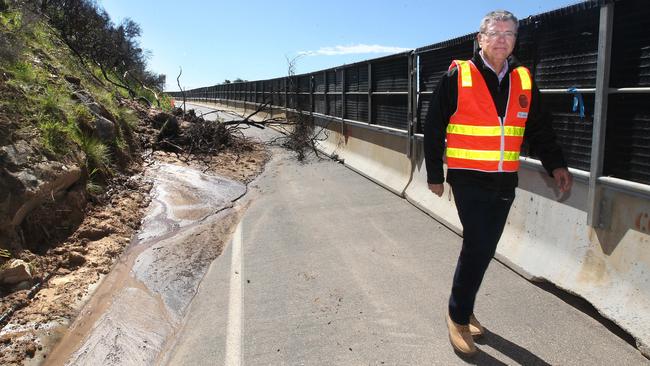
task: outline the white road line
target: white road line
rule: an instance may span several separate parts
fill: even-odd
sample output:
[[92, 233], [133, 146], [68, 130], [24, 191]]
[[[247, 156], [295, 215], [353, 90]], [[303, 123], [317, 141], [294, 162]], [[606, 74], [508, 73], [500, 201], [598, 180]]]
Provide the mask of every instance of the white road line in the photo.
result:
[[230, 282], [228, 317], [225, 366], [240, 366], [242, 363], [241, 351], [242, 323], [242, 261], [241, 248], [242, 244], [241, 221], [237, 227], [233, 236], [232, 243], [231, 275]]

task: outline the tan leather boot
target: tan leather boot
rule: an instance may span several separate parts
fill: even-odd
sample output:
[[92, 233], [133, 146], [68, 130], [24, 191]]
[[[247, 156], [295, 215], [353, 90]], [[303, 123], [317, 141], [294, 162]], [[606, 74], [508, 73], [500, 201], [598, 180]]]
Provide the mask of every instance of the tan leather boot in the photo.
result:
[[461, 325], [453, 322], [448, 313], [446, 315], [446, 319], [449, 333], [449, 337], [451, 344], [455, 350], [465, 355], [471, 356], [477, 353], [477, 349], [474, 343], [474, 341], [470, 332], [469, 325]]
[[469, 323], [469, 327], [470, 333], [473, 337], [478, 338], [484, 335], [484, 328], [476, 318], [473, 313], [470, 316]]

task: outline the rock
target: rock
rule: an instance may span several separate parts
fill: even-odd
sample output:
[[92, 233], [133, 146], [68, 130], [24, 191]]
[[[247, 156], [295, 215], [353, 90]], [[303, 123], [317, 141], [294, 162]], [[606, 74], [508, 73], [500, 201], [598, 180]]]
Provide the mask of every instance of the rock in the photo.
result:
[[19, 291], [26, 290], [30, 289], [31, 285], [31, 281], [27, 280], [20, 282], [14, 286], [12, 288], [13, 291]]
[[93, 100], [91, 96], [87, 91], [83, 90], [79, 90], [72, 93], [71, 98], [74, 100], [80, 101], [84, 104], [89, 104], [93, 102]]
[[68, 256], [67, 257], [67, 262], [69, 267], [72, 268], [78, 267], [82, 265], [86, 262], [86, 258], [81, 254], [77, 252], [69, 252]]
[[11, 170], [14, 170], [21, 167], [27, 165], [28, 161], [29, 162], [28, 158], [33, 155], [34, 151], [30, 145], [24, 140], [19, 140], [11, 145], [0, 147], [0, 164], [6, 167]]
[[32, 343], [25, 345], [25, 353], [28, 357], [33, 358], [36, 352], [36, 346]]
[[81, 85], [81, 79], [70, 75], [65, 75], [64, 78], [65, 80], [74, 85], [79, 86]]
[[69, 269], [63, 268], [62, 267], [58, 269], [56, 273], [57, 275], [64, 276], [69, 274], [72, 272]]
[[97, 138], [103, 142], [110, 144], [114, 142], [116, 136], [115, 125], [112, 121], [102, 116], [98, 116], [94, 121], [95, 129], [94, 133]]
[[96, 102], [91, 103], [87, 105], [93, 114], [103, 117], [113, 122], [116, 120], [112, 113], [105, 107], [103, 105]]
[[31, 268], [28, 263], [24, 261], [19, 259], [15, 259], [10, 263], [8, 267], [1, 271], [0, 272], [0, 284], [8, 285], [12, 286], [20, 283], [24, 281], [31, 281], [33, 277]]
[[114, 228], [109, 225], [105, 223], [103, 223], [96, 226], [87, 226], [80, 228], [77, 232], [77, 237], [81, 239], [86, 238], [92, 241], [95, 241], [105, 237], [114, 232]]
[[34, 209], [47, 199], [57, 195], [57, 193], [68, 188], [79, 180], [81, 176], [81, 169], [77, 166], [68, 166], [59, 162], [49, 161], [35, 164], [29, 168], [20, 171], [14, 174], [11, 173], [5, 178], [0, 170], [0, 187], [7, 181], [13, 185], [10, 195], [5, 203], [0, 199], [0, 227], [5, 226], [1, 224], [4, 221], [10, 221], [10, 225], [14, 227], [20, 225], [25, 217]]

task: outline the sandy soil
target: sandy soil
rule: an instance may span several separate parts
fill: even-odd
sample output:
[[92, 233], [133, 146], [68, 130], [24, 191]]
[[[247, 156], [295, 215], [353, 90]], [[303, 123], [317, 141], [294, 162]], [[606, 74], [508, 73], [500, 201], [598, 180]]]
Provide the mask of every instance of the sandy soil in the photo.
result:
[[[66, 328], [75, 317], [97, 284], [112, 268], [116, 260], [129, 244], [131, 238], [138, 228], [145, 209], [149, 202], [148, 194], [153, 184], [142, 177], [142, 167], [134, 169], [131, 176], [117, 179], [110, 194], [102, 204], [88, 205], [81, 225], [64, 241], [40, 255], [36, 254], [30, 260], [37, 265], [40, 276], [45, 279], [41, 289], [29, 300], [29, 289], [13, 292], [1, 298], [0, 315], [16, 304], [25, 305], [12, 315], [9, 322], [0, 332], [0, 365], [39, 364], [47, 355], [46, 343], [55, 342], [62, 337], [61, 328]], [[191, 166], [207, 173], [219, 175], [245, 183], [249, 182], [260, 173], [269, 157], [269, 152], [263, 144], [252, 143], [250, 147], [236, 152], [226, 150], [207, 160], [185, 162], [176, 155], [159, 151], [151, 155], [150, 159]]]

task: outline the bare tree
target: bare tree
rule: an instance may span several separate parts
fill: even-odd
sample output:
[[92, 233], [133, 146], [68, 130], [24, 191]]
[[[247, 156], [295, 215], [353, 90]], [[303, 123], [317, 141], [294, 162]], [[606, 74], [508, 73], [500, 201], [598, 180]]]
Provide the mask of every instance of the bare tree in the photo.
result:
[[327, 129], [329, 122], [324, 126], [316, 128], [313, 116], [311, 111], [304, 111], [298, 97], [298, 83], [295, 75], [297, 62], [303, 55], [299, 55], [291, 59], [285, 56], [287, 62], [288, 74], [288, 83], [287, 87], [289, 94], [294, 96], [293, 110], [285, 109], [285, 115], [288, 122], [278, 126], [283, 132], [284, 136], [274, 140], [273, 142], [278, 142], [284, 147], [296, 153], [296, 158], [302, 162], [312, 153], [317, 157], [320, 158], [318, 147], [319, 142], [328, 139]]
[[176, 79], [177, 80], [177, 84], [182, 94], [183, 102], [183, 116], [185, 116], [186, 112], [186, 95], [185, 91], [181, 86], [180, 82], [180, 78], [182, 74], [182, 67], [179, 66], [180, 71], [179, 74]]

